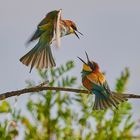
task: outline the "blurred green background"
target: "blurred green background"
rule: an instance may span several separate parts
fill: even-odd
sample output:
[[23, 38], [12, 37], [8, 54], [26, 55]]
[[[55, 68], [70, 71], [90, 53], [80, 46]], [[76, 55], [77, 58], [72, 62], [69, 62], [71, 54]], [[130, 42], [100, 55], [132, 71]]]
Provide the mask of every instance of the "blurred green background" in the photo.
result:
[[[89, 53], [90, 58], [98, 62], [101, 68], [106, 74], [107, 80], [112, 90], [116, 88], [116, 78], [119, 77], [120, 73], [125, 67], [129, 67], [130, 73], [131, 75], [129, 79], [128, 85], [125, 90], [131, 93], [131, 92], [139, 94], [140, 89], [139, 82], [140, 77], [139, 73], [140, 69], [139, 61], [140, 57], [139, 53], [140, 51], [140, 43], [139, 39], [140, 27], [139, 29], [140, 21], [140, 1], [136, 0], [119, 0], [115, 1], [109, 0], [94, 0], [82, 1], [78, 0], [64, 1], [63, 0], [57, 1], [39, 0], [41, 1], [27, 0], [14, 0], [10, 1], [6, 0], [1, 0], [0, 5], [0, 43], [1, 41], [0, 62], [1, 66], [0, 71], [0, 93], [23, 88], [28, 85], [24, 81], [31, 79], [37, 84], [40, 80], [40, 77], [34, 69], [30, 75], [29, 68], [26, 67], [19, 62], [19, 58], [32, 48], [36, 43], [32, 43], [29, 47], [25, 47], [26, 42], [35, 30], [37, 25], [40, 21], [49, 11], [62, 8], [63, 9], [62, 14], [63, 18], [72, 20], [76, 22], [80, 31], [85, 35], [79, 40], [74, 36], [64, 37], [62, 40], [62, 46], [58, 51], [53, 47], [53, 52], [58, 68], [61, 64], [65, 64], [69, 60], [73, 60], [75, 63], [75, 67], [68, 72], [69, 79], [76, 75], [77, 83], [72, 85], [70, 86], [77, 87], [81, 86], [81, 64], [77, 58], [78, 55], [84, 59], [84, 53], [85, 49]], [[20, 132], [24, 131], [23, 124], [24, 124], [29, 133], [32, 128], [32, 123], [34, 123], [34, 119], [30, 113], [37, 110], [33, 110], [28, 112], [25, 105], [29, 102], [29, 95], [24, 95], [19, 97], [18, 96], [16, 108], [14, 97], [7, 100], [10, 106], [5, 102], [1, 102], [1, 112], [6, 110], [12, 112], [13, 117], [14, 107], [15, 109], [17, 113], [20, 109], [20, 116], [17, 120], [18, 113], [15, 114], [15, 119], [20, 122], [23, 115], [30, 119], [29, 124], [31, 123], [31, 128], [24, 123], [20, 124]], [[139, 100], [130, 100], [129, 103], [131, 103], [132, 109], [128, 109], [127, 115], [129, 116], [129, 110], [132, 115], [132, 123], [135, 119], [137, 125], [140, 115], [139, 108], [140, 104]], [[123, 114], [121, 118], [123, 124], [119, 126], [120, 123], [114, 125], [119, 125], [113, 132], [107, 131], [110, 133], [119, 133], [115, 135], [121, 135], [118, 129], [125, 131], [123, 128], [124, 125]], [[95, 118], [95, 121], [89, 121], [93, 128], [92, 131], [93, 137], [95, 137], [98, 122]], [[5, 120], [11, 120], [11, 113], [1, 113], [0, 118], [1, 122]], [[3, 127], [8, 125], [1, 123], [1, 132], [5, 137], [7, 134], [7, 127]], [[39, 127], [39, 133], [40, 138], [49, 136], [41, 136], [40, 131], [42, 132], [40, 126], [47, 130], [46, 126], [44, 126], [33, 124]], [[139, 134], [134, 128], [130, 127], [128, 134], [131, 136], [131, 132]], [[80, 101], [81, 104], [76, 105], [76, 112], [82, 109], [83, 104]], [[47, 101], [45, 97], [35, 97], [31, 100], [36, 101], [42, 99]], [[77, 128], [76, 135], [81, 136], [80, 129]], [[91, 108], [89, 107], [85, 110], [91, 115]], [[74, 125], [69, 124], [69, 127], [76, 129], [75, 124], [71, 123]], [[76, 122], [80, 125], [79, 120], [81, 119], [76, 117]], [[48, 75], [49, 80], [52, 81], [50, 72]], [[107, 116], [107, 120], [111, 120], [109, 116], [114, 116], [112, 115]], [[67, 123], [60, 121], [62, 126]], [[65, 131], [72, 134], [73, 130], [67, 131]], [[75, 115], [70, 108], [71, 115]], [[56, 116], [55, 110], [51, 112]], [[106, 120], [103, 119], [103, 125], [105, 124]], [[25, 133], [20, 133], [22, 138]], [[82, 116], [82, 112], [77, 114]], [[75, 120], [71, 117], [70, 117], [72, 121]], [[127, 111], [127, 107], [123, 110]], [[108, 114], [112, 114], [110, 110]], [[93, 115], [94, 119], [97, 115]], [[40, 124], [43, 120], [39, 120]], [[12, 126], [16, 124], [12, 122]], [[56, 130], [58, 128], [54, 128], [54, 132]], [[61, 80], [60, 84], [64, 83]], [[73, 100], [70, 96], [70, 100], [73, 101]], [[87, 131], [87, 130], [81, 128], [82, 130]], [[86, 136], [85, 131], [83, 136]], [[85, 100], [85, 104], [87, 104], [86, 99]], [[59, 122], [57, 119], [55, 123]], [[84, 126], [88, 129], [87, 125]], [[45, 131], [42, 135], [46, 134]], [[81, 95], [80, 98], [85, 95]], [[96, 113], [100, 115], [102, 113]], [[101, 132], [105, 134], [107, 132]], [[80, 121], [82, 123], [85, 121]], [[76, 125], [78, 127], [82, 127], [77, 125]]]
[[[12, 105], [5, 101], [2, 102], [0, 108], [0, 116], [5, 115], [4, 121], [0, 125], [0, 136], [1, 140], [21, 139], [30, 140], [94, 140], [125, 140], [140, 139], [140, 135], [134, 131], [140, 132], [140, 124], [137, 122], [132, 120], [131, 104], [127, 102], [121, 104], [118, 110], [114, 109], [110, 109], [103, 111], [94, 111], [92, 110], [94, 99], [94, 95], [88, 95], [80, 93], [75, 94], [57, 91], [45, 91], [34, 94], [30, 94], [30, 95], [27, 101], [26, 107], [30, 116], [27, 116], [26, 113], [22, 114], [21, 109], [17, 109], [17, 107]], [[77, 82], [77, 78], [74, 76], [69, 76], [69, 72], [75, 67], [73, 61], [68, 61], [66, 64], [59, 67], [50, 71], [37, 71], [40, 78], [40, 82], [45, 82], [48, 78], [48, 72], [51, 79], [49, 86], [73, 87], [82, 88]], [[124, 91], [129, 78], [129, 70], [125, 69], [120, 76], [116, 81], [115, 86], [115, 90], [120, 93]], [[26, 81], [28, 87], [35, 86], [35, 81]]]

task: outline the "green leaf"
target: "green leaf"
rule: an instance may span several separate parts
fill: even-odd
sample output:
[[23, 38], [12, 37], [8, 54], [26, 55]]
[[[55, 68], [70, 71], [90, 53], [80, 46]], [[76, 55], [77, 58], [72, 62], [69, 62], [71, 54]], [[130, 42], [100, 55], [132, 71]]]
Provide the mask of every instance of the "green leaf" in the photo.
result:
[[11, 108], [9, 103], [5, 101], [4, 100], [0, 106], [0, 113], [7, 113], [11, 111]]

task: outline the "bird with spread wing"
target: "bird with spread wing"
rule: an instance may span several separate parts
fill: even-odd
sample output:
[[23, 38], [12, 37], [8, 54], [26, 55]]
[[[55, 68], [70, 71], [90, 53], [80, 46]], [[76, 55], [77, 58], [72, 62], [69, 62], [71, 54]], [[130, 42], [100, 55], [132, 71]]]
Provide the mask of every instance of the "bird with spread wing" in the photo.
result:
[[28, 66], [30, 66], [30, 73], [33, 67], [35, 67], [39, 69], [47, 68], [56, 66], [55, 59], [54, 61], [53, 55], [51, 49], [51, 45], [53, 41], [56, 41], [56, 45], [59, 46], [60, 46], [60, 37], [62, 37], [70, 34], [74, 34], [79, 38], [78, 34], [76, 33], [80, 33], [82, 35], [77, 29], [76, 25], [73, 21], [69, 20], [63, 20], [61, 16], [62, 9], [58, 10], [56, 10], [49, 12], [43, 20], [38, 24], [37, 29], [33, 35], [29, 40], [27, 43], [29, 43], [35, 40], [39, 39], [38, 43], [37, 43], [33, 49], [32, 49], [19, 60], [25, 65]]

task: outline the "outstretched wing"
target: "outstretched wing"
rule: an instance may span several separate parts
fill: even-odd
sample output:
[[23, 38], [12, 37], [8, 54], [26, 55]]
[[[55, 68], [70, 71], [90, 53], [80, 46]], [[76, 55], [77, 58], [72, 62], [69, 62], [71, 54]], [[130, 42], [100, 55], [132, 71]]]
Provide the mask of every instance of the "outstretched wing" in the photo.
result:
[[48, 26], [50, 23], [54, 26], [56, 18], [57, 20], [58, 15], [58, 11], [56, 10], [53, 11], [48, 13], [44, 19], [43, 17], [43, 20], [38, 24], [37, 29], [32, 36], [27, 42], [27, 44], [31, 42], [32, 41], [36, 40], [37, 39], [47, 30], [48, 30]]
[[56, 40], [56, 47], [59, 48], [61, 44], [60, 39], [61, 34], [60, 27], [61, 11], [63, 10], [60, 10], [57, 15], [58, 15], [56, 19], [56, 24], [54, 22], [54, 25], [56, 25], [56, 30], [55, 32], [56, 38], [55, 36]]
[[58, 12], [60, 11], [55, 10], [50, 12], [45, 16], [44, 20], [43, 18], [42, 20], [38, 25], [38, 27], [48, 23], [49, 22], [54, 20], [57, 19], [58, 15]]

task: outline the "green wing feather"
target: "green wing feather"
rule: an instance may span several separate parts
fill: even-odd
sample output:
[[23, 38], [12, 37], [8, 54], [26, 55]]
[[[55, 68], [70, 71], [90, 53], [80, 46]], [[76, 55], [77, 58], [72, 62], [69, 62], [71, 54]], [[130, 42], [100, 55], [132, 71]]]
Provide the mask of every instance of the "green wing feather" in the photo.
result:
[[101, 86], [93, 84], [95, 85], [93, 85], [93, 89], [92, 91], [95, 95], [95, 100], [93, 108], [95, 110], [101, 110], [106, 109], [113, 106], [116, 108], [119, 108], [117, 107], [118, 105], [119, 104], [123, 102], [128, 100], [127, 99], [124, 95], [123, 97], [123, 94], [116, 94], [112, 93], [108, 87], [108, 84], [107, 86], [105, 82], [105, 85], [102, 86], [101, 84]]
[[39, 26], [41, 26], [50, 22], [51, 21], [53, 21], [57, 19], [58, 13], [59, 11], [58, 10], [54, 10], [54, 11], [49, 12], [46, 16], [38, 25]]
[[[30, 42], [35, 40], [39, 38], [45, 31], [49, 30], [49, 28], [55, 28], [54, 27], [54, 25], [58, 16], [58, 12], [60, 11], [55, 10], [47, 14], [45, 18], [38, 24], [37, 29], [32, 36], [27, 42], [27, 44], [30, 43]], [[51, 27], [50, 26], [51, 24]]]
[[31, 66], [30, 71], [31, 73], [32, 68], [35, 67], [40, 69], [44, 68], [53, 67], [56, 65], [52, 54], [50, 45], [53, 37], [53, 29], [51, 28], [48, 29], [50, 30], [45, 31], [40, 37], [39, 41], [33, 49], [23, 56], [20, 60], [21, 62], [27, 66]]

